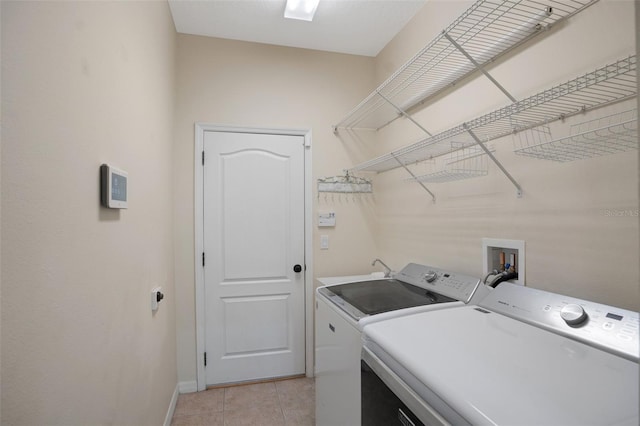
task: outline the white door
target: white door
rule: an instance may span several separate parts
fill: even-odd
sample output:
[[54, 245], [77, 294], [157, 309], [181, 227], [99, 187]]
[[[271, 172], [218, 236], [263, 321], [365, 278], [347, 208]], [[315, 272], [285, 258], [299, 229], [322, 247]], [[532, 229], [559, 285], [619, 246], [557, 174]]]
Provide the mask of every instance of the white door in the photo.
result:
[[203, 175], [204, 199], [204, 266], [206, 333], [206, 385], [300, 374], [305, 373], [304, 196], [304, 136], [206, 131], [204, 135], [205, 166]]

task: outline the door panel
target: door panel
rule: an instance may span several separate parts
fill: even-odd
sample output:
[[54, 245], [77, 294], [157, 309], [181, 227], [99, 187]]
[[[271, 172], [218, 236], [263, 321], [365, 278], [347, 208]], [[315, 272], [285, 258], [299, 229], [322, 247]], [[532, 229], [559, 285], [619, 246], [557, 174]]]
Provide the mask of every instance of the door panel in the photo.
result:
[[217, 384], [304, 373], [304, 274], [292, 271], [295, 264], [304, 264], [304, 137], [298, 136], [206, 131], [204, 140], [205, 161], [204, 174], [204, 247], [206, 258], [204, 273], [206, 308], [206, 347], [208, 363], [206, 370], [207, 384]]
[[[259, 352], [270, 352], [288, 350], [289, 331], [287, 314], [288, 310], [287, 306], [289, 295], [276, 295], [271, 296], [228, 298], [223, 299], [224, 305], [224, 322], [227, 326], [225, 337], [225, 346], [226, 350], [225, 357], [249, 354]], [[271, 318], [268, 323], [262, 320], [265, 318]]]
[[[224, 269], [224, 280], [233, 280], [262, 279], [268, 277], [286, 278], [288, 268], [285, 254], [291, 239], [289, 228], [291, 222], [289, 205], [290, 179], [290, 165], [287, 157], [260, 150], [243, 150], [243, 151], [220, 155], [219, 161], [224, 192], [222, 196], [222, 215]], [[260, 171], [260, 176], [255, 176], [255, 171]]]

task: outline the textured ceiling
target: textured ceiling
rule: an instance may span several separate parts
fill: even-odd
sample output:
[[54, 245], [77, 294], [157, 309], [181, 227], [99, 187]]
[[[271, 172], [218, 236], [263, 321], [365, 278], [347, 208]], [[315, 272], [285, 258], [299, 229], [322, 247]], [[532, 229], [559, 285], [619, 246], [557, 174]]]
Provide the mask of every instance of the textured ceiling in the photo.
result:
[[427, 0], [320, 0], [313, 22], [286, 19], [283, 17], [286, 0], [168, 0], [176, 29], [180, 33], [311, 49], [369, 56], [376, 56], [384, 47], [405, 25], [424, 4]]

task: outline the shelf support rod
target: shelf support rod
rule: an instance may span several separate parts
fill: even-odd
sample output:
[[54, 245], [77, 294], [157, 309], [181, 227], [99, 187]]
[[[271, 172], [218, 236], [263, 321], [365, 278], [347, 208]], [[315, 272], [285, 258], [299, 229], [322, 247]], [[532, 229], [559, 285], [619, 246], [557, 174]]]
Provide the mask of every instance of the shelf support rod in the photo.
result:
[[517, 100], [496, 80], [469, 54], [446, 32], [443, 32], [444, 37], [457, 49], [480, 71], [500, 90], [513, 102], [517, 102]]
[[391, 155], [411, 176], [423, 189], [431, 195], [434, 204], [436, 202], [436, 198], [434, 194], [424, 185], [424, 183], [417, 179], [415, 175], [405, 164], [400, 161], [394, 153], [391, 153]]
[[418, 127], [430, 137], [433, 135], [421, 125], [417, 122], [406, 112], [402, 109], [396, 105], [389, 99], [382, 94], [379, 90], [376, 90], [376, 93], [381, 97], [402, 115], [408, 119]]
[[504, 167], [497, 159], [493, 154], [468, 126], [465, 122], [463, 126], [476, 143], [486, 154], [498, 167], [506, 177], [510, 180], [517, 190], [516, 195], [518, 198], [522, 198], [522, 191], [521, 187], [518, 183]]

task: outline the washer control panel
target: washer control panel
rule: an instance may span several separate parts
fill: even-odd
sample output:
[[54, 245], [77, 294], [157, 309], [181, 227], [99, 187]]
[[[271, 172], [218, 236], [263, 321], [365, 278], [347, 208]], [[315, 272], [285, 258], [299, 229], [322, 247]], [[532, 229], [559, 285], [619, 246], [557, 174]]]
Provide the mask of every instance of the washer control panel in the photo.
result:
[[468, 303], [481, 282], [478, 278], [458, 273], [453, 272], [430, 266], [412, 263], [409, 263], [400, 271], [394, 275], [395, 279], [418, 286], [445, 296], [450, 297]]
[[640, 358], [640, 321], [638, 312], [631, 311], [593, 302], [503, 282], [478, 304], [482, 307], [554, 332], [638, 362]]

